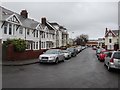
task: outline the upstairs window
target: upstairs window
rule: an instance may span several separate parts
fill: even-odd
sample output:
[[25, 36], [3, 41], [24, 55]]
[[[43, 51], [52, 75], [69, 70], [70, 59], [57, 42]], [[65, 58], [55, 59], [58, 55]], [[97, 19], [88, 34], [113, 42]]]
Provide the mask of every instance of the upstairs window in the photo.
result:
[[16, 25], [14, 23], [13, 28], [13, 36], [15, 33]]
[[9, 35], [13, 34], [12, 33], [12, 24], [9, 24]]
[[4, 34], [7, 34], [7, 28], [8, 24], [6, 23], [5, 22], [4, 29]]
[[112, 33], [109, 33], [109, 36], [112, 36]]
[[23, 27], [20, 27], [19, 30], [19, 34], [23, 34]]
[[30, 31], [31, 30], [27, 29], [27, 35], [30, 35]]
[[44, 34], [44, 39], [45, 37], [45, 32]]
[[109, 43], [112, 43], [112, 39], [109, 39]]
[[38, 29], [36, 32], [36, 37], [38, 37]]

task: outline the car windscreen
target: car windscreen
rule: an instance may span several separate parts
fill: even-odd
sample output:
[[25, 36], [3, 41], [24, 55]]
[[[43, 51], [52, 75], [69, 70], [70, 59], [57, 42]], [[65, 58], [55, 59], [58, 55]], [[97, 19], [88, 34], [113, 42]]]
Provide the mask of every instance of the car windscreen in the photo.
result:
[[63, 49], [62, 53], [68, 53], [70, 52], [66, 50], [64, 51]]
[[66, 50], [73, 52], [74, 50], [74, 48], [69, 48]]
[[47, 54], [58, 54], [60, 52], [57, 50], [48, 50], [44, 53]]
[[113, 58], [118, 59], [120, 59], [120, 52], [115, 52], [113, 56]]

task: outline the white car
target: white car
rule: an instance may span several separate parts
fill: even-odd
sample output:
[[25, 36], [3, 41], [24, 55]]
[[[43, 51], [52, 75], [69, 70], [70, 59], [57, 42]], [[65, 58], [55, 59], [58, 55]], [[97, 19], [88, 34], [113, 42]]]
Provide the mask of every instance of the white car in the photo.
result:
[[64, 61], [65, 60], [64, 53], [63, 55], [62, 50], [58, 49], [50, 49], [48, 50], [43, 54], [40, 55], [39, 58], [40, 63], [56, 63], [56, 64], [60, 61]]
[[67, 59], [71, 58], [71, 52], [67, 50], [62, 50], [63, 55], [64, 53], [65, 59]]
[[76, 48], [78, 51], [78, 53], [82, 51], [82, 47], [81, 46], [77, 46]]

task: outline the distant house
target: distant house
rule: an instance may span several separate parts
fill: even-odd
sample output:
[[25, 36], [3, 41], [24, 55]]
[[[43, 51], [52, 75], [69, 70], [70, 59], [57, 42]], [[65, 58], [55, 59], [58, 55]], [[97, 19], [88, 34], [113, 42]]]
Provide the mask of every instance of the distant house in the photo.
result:
[[119, 40], [118, 37], [118, 30], [108, 30], [106, 27], [105, 36], [105, 46], [107, 50], [117, 50], [119, 46], [118, 45]]
[[101, 48], [105, 48], [105, 38], [98, 38], [98, 46]]
[[45, 17], [41, 18], [41, 21], [36, 21], [28, 17], [28, 13], [27, 10], [22, 10], [19, 14], [12, 11], [0, 6], [0, 12], [2, 13], [2, 17], [0, 17], [0, 27], [1, 25], [0, 32], [0, 43], [3, 43], [8, 39], [20, 38], [25, 40], [27, 45], [26, 48], [27, 46], [26, 50], [34, 50], [45, 49], [54, 48], [62, 46], [66, 46], [67, 45], [68, 37], [69, 36], [67, 32], [66, 28], [65, 28], [60, 25], [56, 23], [51, 23], [47, 21]]

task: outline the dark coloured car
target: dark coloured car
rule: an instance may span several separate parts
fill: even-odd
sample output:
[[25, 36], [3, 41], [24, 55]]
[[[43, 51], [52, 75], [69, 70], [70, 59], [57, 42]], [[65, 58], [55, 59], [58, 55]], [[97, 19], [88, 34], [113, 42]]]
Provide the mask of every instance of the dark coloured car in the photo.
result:
[[71, 56], [74, 57], [77, 55], [77, 49], [73, 47], [68, 48], [66, 49], [71, 52]]

